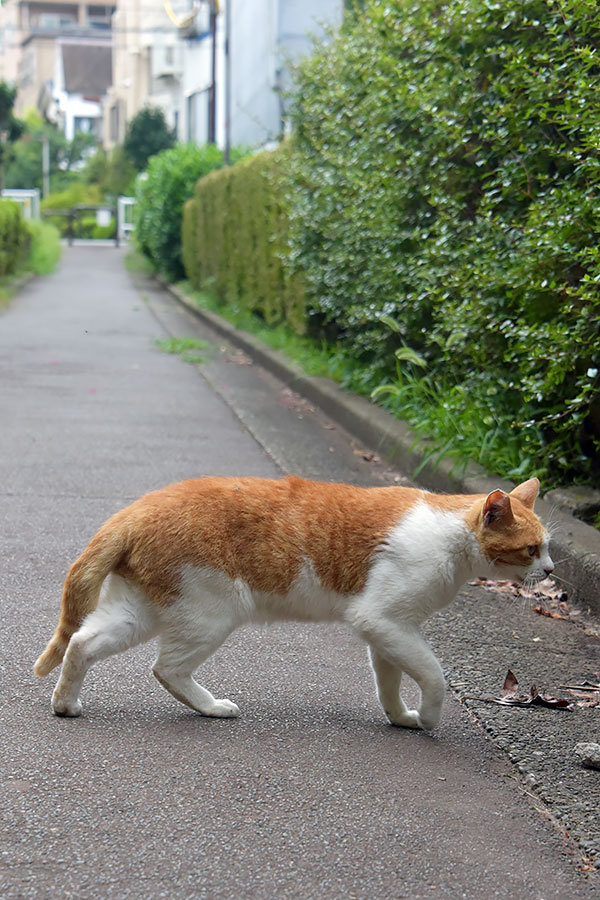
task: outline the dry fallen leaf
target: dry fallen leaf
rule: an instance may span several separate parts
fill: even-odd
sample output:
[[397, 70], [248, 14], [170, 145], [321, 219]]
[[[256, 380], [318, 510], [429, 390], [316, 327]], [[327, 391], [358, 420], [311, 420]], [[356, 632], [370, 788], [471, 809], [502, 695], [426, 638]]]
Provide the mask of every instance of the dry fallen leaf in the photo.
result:
[[577, 624], [585, 628], [585, 634], [589, 636], [600, 637], [600, 627], [584, 621], [576, 621], [578, 617], [582, 617], [582, 610], [571, 606], [567, 601], [567, 596], [564, 590], [550, 577], [538, 582], [531, 587], [507, 581], [482, 578], [469, 582], [473, 586], [481, 586], [491, 592], [514, 598], [521, 598], [534, 601], [533, 611], [540, 615]]
[[600, 691], [600, 683], [595, 683], [588, 681], [586, 678], [582, 683], [578, 684], [570, 684], [560, 685], [561, 689], [565, 689], [573, 691]]
[[529, 694], [517, 693], [518, 681], [510, 668], [506, 676], [500, 697], [466, 695], [468, 699], [473, 699], [505, 706], [512, 706], [525, 707], [540, 706], [552, 709], [565, 709], [571, 711], [575, 708], [568, 699], [540, 693], [536, 685], [532, 685]]
[[502, 690], [502, 696], [509, 694], [514, 693], [518, 685], [518, 682], [514, 674], [510, 668], [507, 672]]
[[253, 361], [250, 357], [245, 354], [241, 350], [237, 350], [228, 356], [228, 361], [234, 363], [238, 365], [243, 365], [248, 366], [253, 365]]
[[353, 451], [354, 455], [361, 457], [364, 460], [370, 462], [379, 462], [380, 460], [378, 456], [375, 453], [368, 451], [355, 448]]
[[560, 685], [560, 689], [565, 690], [574, 698], [577, 706], [581, 708], [594, 708], [600, 705], [600, 683], [591, 682], [586, 679], [579, 684], [570, 684]]
[[315, 408], [307, 400], [297, 393], [288, 388], [285, 388], [281, 390], [279, 397], [281, 404], [299, 414], [304, 413], [315, 413]]

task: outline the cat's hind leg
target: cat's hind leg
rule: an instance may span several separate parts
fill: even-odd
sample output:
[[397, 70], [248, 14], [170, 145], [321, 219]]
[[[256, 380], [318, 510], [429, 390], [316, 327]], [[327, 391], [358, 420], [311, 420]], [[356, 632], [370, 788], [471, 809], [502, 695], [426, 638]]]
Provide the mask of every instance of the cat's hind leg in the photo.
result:
[[236, 704], [227, 699], [216, 699], [210, 692], [195, 681], [192, 674], [223, 642], [232, 630], [231, 626], [223, 625], [221, 629], [211, 629], [210, 635], [200, 640], [185, 639], [178, 631], [164, 633], [161, 638], [159, 655], [153, 668], [153, 673], [157, 679], [176, 699], [205, 716], [230, 718], [239, 716], [239, 709]]
[[82, 710], [79, 695], [84, 678], [90, 666], [100, 660], [128, 649], [153, 637], [157, 632], [157, 622], [155, 613], [140, 591], [113, 573], [107, 580], [97, 609], [88, 615], [79, 629], [71, 638], [62, 665], [61, 673], [52, 697], [52, 709], [57, 716], [79, 716]]

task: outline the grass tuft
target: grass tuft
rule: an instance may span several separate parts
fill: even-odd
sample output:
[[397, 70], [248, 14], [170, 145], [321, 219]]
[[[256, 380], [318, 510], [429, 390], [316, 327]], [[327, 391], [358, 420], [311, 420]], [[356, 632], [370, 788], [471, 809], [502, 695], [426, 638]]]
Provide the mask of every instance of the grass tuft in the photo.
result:
[[198, 353], [193, 352], [199, 350], [207, 350], [212, 346], [209, 342], [189, 337], [179, 337], [177, 338], [161, 339], [156, 341], [156, 346], [165, 352], [179, 355], [183, 362], [199, 364], [205, 362], [206, 358]]

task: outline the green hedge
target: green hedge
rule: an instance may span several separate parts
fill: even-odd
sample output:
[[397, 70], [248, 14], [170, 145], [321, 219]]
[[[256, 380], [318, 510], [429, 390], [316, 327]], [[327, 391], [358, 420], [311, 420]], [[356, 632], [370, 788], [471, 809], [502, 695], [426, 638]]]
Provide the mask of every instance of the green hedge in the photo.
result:
[[14, 202], [0, 199], [0, 277], [13, 274], [25, 258], [29, 248], [31, 236], [30, 231], [24, 219], [20, 205]]
[[[531, 468], [551, 474], [553, 479], [589, 479], [597, 469], [600, 440], [600, 103], [600, 9], [592, 0], [452, 0], [367, 2], [298, 69], [293, 152], [289, 161], [290, 261], [307, 281], [311, 322], [332, 327], [357, 358], [383, 380], [394, 377], [394, 351], [400, 340], [423, 356], [431, 384], [446, 389], [449, 416], [476, 415], [493, 430], [518, 438]], [[399, 334], [384, 325], [386, 316], [398, 322]]]
[[207, 288], [224, 303], [253, 311], [271, 325], [284, 320], [299, 334], [304, 331], [304, 297], [300, 279], [289, 275], [281, 260], [286, 250], [288, 214], [278, 182], [282, 151], [260, 153], [233, 166], [210, 174], [198, 181], [193, 198], [185, 204], [183, 219], [183, 258], [187, 277], [195, 288]]

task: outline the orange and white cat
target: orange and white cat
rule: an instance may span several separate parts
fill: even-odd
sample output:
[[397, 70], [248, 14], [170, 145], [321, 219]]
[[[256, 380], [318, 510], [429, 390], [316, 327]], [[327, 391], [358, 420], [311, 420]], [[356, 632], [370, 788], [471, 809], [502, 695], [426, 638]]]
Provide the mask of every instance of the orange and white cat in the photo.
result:
[[[447, 605], [466, 581], [477, 574], [515, 580], [547, 576], [554, 568], [548, 552], [548, 535], [532, 510], [540, 483], [533, 477], [508, 494], [500, 490], [485, 495], [439, 495], [404, 487], [361, 488], [343, 484], [314, 482], [291, 476], [282, 480], [213, 477], [181, 482], [146, 495], [108, 519], [70, 569], [63, 588], [61, 615], [54, 635], [33, 669], [42, 677], [65, 660], [51, 703], [57, 716], [80, 715], [79, 694], [86, 671], [95, 662], [157, 636], [161, 643], [153, 672], [161, 684], [176, 698], [206, 716], [237, 717], [239, 709], [231, 700], [217, 699], [193, 679], [192, 673], [212, 654], [235, 628], [246, 623], [282, 620], [345, 622], [367, 641], [379, 699], [391, 724], [432, 730], [439, 722], [446, 687], [441, 667], [418, 628], [431, 613]], [[408, 709], [399, 694], [403, 671], [417, 682], [422, 693], [419, 710]]]

